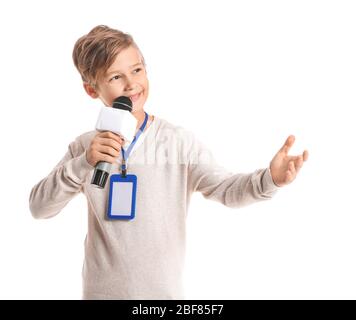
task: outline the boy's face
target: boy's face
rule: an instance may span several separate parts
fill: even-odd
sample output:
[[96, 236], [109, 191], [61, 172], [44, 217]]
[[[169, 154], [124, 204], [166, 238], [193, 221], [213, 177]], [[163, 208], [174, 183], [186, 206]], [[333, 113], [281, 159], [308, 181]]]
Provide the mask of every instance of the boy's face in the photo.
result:
[[132, 100], [133, 114], [139, 115], [144, 110], [143, 108], [148, 96], [149, 86], [146, 70], [139, 52], [134, 46], [130, 46], [119, 53], [116, 57], [113, 63], [109, 68], [106, 73], [98, 82], [95, 89], [88, 84], [84, 84], [84, 88], [89, 95], [94, 98], [100, 98], [101, 100], [106, 106], [111, 107], [114, 99], [120, 96], [127, 96]]

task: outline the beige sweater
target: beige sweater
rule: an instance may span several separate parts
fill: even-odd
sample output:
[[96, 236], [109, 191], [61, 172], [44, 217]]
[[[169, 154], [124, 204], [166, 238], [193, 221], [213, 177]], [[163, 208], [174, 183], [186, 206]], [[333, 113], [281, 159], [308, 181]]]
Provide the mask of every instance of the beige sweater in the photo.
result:
[[[85, 151], [97, 132], [93, 131], [83, 134], [70, 144], [67, 153], [50, 174], [35, 185], [31, 192], [29, 202], [32, 215], [36, 218], [49, 218], [58, 214], [67, 203], [80, 192], [84, 193], [87, 199], [88, 211], [88, 230], [85, 243], [85, 258], [83, 268], [83, 299], [184, 299], [182, 280], [186, 240], [186, 219], [191, 196], [194, 191], [200, 191], [205, 198], [217, 201], [231, 208], [241, 207], [261, 200], [270, 199], [278, 188], [273, 182], [268, 169], [261, 169], [249, 174], [234, 174], [217, 165], [208, 149], [189, 132], [160, 118], [156, 117], [142, 137], [142, 142], [132, 151], [127, 165], [128, 173], [137, 175], [137, 191], [136, 214], [134, 220], [108, 220], [106, 214], [108, 199], [108, 182], [105, 189], [98, 189], [90, 184], [94, 168], [87, 163]], [[119, 163], [113, 165], [111, 173], [119, 173]], [[121, 154], [117, 161], [121, 162]]]

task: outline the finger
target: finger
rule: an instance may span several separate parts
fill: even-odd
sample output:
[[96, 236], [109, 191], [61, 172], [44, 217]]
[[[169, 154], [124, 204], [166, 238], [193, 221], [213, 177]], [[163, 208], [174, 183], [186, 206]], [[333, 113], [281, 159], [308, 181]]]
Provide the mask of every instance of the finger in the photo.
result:
[[281, 148], [280, 151], [281, 151], [287, 154], [294, 143], [295, 139], [294, 135], [290, 135], [286, 140], [284, 144]]
[[288, 165], [288, 170], [291, 174], [292, 178], [296, 175], [296, 171], [294, 163], [294, 161], [290, 161]]
[[294, 162], [296, 172], [297, 174], [303, 165], [303, 155], [299, 155], [301, 156], [297, 156]]
[[287, 170], [286, 175], [286, 177], [285, 182], [288, 183], [292, 181], [293, 179], [293, 175], [290, 170]]
[[292, 161], [288, 163], [288, 170], [286, 172], [285, 183], [289, 183], [293, 181], [296, 175], [294, 166], [294, 162]]
[[109, 146], [99, 145], [98, 146], [96, 150], [101, 153], [104, 154], [109, 155], [116, 158], [117, 157], [120, 155], [120, 152], [117, 150]]
[[110, 138], [115, 140], [120, 143], [120, 139], [121, 140], [123, 139], [118, 135], [110, 131], [104, 131], [106, 132], [102, 132], [98, 134], [99, 137], [104, 138]]
[[290, 161], [294, 161], [295, 162], [301, 157], [299, 156], [289, 156], [288, 159]]
[[309, 153], [306, 149], [303, 153], [303, 161], [307, 161], [309, 157]]
[[99, 162], [101, 162], [101, 161], [110, 163], [114, 164], [116, 162], [116, 158], [111, 156], [110, 155], [98, 152], [95, 153], [95, 157], [96, 161], [95, 159], [96, 164], [95, 165]]
[[101, 145], [108, 146], [112, 147], [118, 151], [122, 150], [121, 149], [122, 144], [123, 146], [124, 141], [121, 139], [119, 143], [115, 140], [108, 138], [99, 138], [98, 143]]

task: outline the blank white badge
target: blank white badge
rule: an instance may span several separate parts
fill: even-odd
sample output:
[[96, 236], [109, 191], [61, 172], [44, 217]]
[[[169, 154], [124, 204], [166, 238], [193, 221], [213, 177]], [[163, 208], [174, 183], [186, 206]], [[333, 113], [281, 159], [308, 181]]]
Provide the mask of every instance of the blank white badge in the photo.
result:
[[120, 175], [112, 175], [110, 179], [109, 201], [108, 212], [108, 217], [114, 219], [133, 219], [135, 214], [136, 190], [136, 185], [137, 179], [135, 175], [128, 175], [124, 178]]

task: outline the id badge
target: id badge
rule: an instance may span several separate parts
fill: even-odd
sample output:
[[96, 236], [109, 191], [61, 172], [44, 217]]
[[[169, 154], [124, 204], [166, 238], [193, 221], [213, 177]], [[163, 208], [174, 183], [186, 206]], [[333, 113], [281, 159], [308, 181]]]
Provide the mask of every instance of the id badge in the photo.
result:
[[124, 177], [120, 174], [115, 174], [110, 177], [109, 199], [108, 208], [107, 214], [109, 219], [125, 219], [129, 220], [135, 217], [136, 194], [137, 182], [137, 176], [135, 175], [129, 174]]

